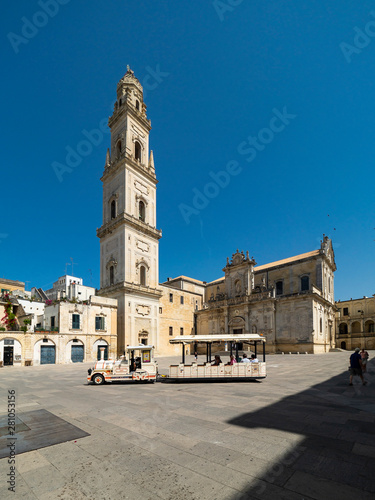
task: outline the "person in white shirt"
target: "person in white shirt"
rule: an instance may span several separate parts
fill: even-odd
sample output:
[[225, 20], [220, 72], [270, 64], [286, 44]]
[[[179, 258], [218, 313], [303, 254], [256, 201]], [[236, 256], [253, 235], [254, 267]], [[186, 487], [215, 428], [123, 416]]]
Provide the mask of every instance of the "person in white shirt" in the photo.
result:
[[253, 355], [252, 353], [250, 362], [253, 363], [258, 363], [259, 361], [256, 357], [254, 353]]
[[247, 356], [244, 352], [243, 357], [244, 358], [240, 361], [243, 363], [249, 363], [250, 361], [247, 357]]

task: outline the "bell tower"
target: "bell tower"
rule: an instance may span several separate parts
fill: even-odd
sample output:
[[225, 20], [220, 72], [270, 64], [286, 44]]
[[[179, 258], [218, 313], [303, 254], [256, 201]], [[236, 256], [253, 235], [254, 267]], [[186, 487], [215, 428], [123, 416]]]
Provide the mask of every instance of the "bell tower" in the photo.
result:
[[101, 180], [103, 184], [103, 224], [97, 231], [97, 235], [100, 239], [100, 295], [118, 299], [118, 349], [121, 354], [126, 345], [151, 344], [158, 348], [158, 324], [159, 302], [162, 292], [158, 287], [159, 281], [158, 270], [159, 266], [158, 251], [158, 242], [161, 237], [161, 231], [156, 228], [156, 188], [157, 182], [154, 165], [153, 152], [149, 152], [149, 133], [151, 129], [151, 123], [146, 114], [146, 106], [143, 100], [143, 88], [128, 65], [126, 73], [117, 86], [117, 97], [113, 113], [108, 122], [111, 132], [111, 146], [107, 152], [103, 176]]

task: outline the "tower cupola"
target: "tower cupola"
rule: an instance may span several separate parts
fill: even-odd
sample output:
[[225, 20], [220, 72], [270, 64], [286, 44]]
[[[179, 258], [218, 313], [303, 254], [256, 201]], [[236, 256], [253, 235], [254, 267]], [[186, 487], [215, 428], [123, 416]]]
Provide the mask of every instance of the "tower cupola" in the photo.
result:
[[132, 71], [128, 64], [127, 68], [127, 72], [125, 74], [117, 84], [117, 105], [119, 109], [125, 102], [130, 103], [140, 112], [145, 112], [145, 106], [143, 102], [143, 88], [141, 84], [138, 79], [134, 75], [134, 71]]

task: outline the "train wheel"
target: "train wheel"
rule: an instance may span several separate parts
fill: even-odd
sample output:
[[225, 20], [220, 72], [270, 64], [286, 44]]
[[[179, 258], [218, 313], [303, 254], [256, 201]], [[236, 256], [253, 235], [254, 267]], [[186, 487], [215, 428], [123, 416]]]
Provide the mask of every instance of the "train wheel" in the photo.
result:
[[95, 385], [99, 385], [104, 384], [105, 380], [102, 374], [96, 374], [92, 379]]

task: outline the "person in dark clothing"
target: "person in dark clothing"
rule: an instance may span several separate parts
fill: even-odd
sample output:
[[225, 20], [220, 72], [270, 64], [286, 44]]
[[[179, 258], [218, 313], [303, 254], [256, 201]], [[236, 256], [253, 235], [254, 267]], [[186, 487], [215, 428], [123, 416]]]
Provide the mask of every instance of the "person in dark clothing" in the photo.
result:
[[218, 366], [222, 363], [221, 359], [219, 355], [215, 355], [215, 359], [211, 366]]
[[353, 382], [353, 376], [358, 376], [360, 377], [362, 381], [362, 385], [366, 385], [367, 382], [364, 380], [362, 372], [362, 363], [361, 359], [360, 350], [359, 348], [356, 348], [353, 354], [351, 354], [350, 359], [350, 369], [349, 367], [350, 375], [350, 381], [349, 385], [353, 385], [352, 380]]

